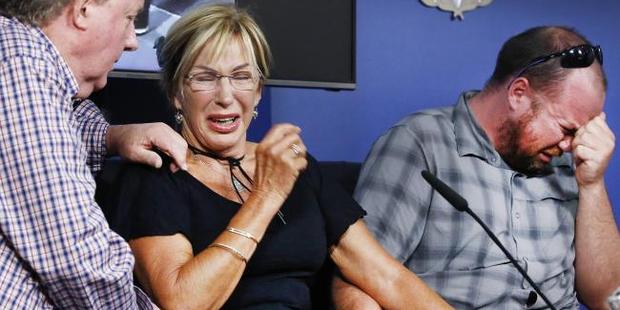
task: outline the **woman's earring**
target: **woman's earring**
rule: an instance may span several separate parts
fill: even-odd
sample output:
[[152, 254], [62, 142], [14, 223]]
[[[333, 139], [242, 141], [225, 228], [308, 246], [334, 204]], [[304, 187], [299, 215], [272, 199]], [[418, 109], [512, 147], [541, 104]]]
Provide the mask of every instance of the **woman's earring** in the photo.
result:
[[175, 121], [178, 125], [181, 125], [183, 123], [184, 119], [183, 115], [181, 111], [182, 110], [177, 110], [174, 115]]
[[254, 109], [252, 113], [252, 117], [253, 119], [257, 119], [257, 118], [259, 114], [257, 108], [258, 107], [254, 107]]

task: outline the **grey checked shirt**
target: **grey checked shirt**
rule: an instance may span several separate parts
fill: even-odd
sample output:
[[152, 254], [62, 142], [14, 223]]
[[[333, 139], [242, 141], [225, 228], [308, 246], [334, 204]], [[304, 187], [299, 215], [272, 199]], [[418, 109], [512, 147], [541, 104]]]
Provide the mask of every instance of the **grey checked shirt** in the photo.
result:
[[[578, 308], [574, 283], [574, 228], [579, 194], [569, 153], [551, 162], [553, 173], [542, 177], [528, 177], [510, 169], [501, 158], [469, 110], [466, 100], [477, 93], [469, 92], [461, 95], [456, 106], [419, 112], [404, 119], [389, 130], [376, 141], [364, 164], [354, 196], [368, 213], [364, 220], [387, 250], [457, 308], [523, 309], [532, 288], [483, 230], [469, 215], [457, 211], [425, 182], [421, 175], [421, 170], [428, 170], [449, 185], [467, 199], [471, 208], [490, 228], [557, 308]], [[541, 297], [532, 308], [539, 308], [545, 305]]]

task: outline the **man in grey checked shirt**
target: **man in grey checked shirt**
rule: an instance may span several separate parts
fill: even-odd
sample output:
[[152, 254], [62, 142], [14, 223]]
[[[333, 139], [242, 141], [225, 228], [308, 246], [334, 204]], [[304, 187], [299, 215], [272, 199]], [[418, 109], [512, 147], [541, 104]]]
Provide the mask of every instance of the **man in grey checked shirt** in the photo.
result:
[[157, 147], [172, 156], [179, 167], [185, 168], [186, 142], [165, 124], [147, 124], [110, 126], [93, 103], [85, 99], [94, 90], [102, 88], [106, 84], [107, 74], [123, 51], [136, 49], [133, 19], [142, 7], [143, 0], [3, 0], [0, 4], [0, 184], [0, 309], [115, 309], [152, 308], [149, 299], [133, 286], [132, 272], [134, 260], [127, 244], [110, 230], [100, 209], [94, 201], [95, 182], [92, 175], [99, 170], [105, 155], [115, 153], [132, 160], [161, 167], [162, 160], [151, 148]]
[[[356, 190], [355, 197], [367, 211], [366, 223], [385, 248], [456, 308], [520, 309], [546, 307], [542, 297], [528, 303], [531, 287], [477, 223], [467, 214], [458, 212], [422, 179], [421, 170], [428, 170], [464, 196], [473, 210], [491, 229], [557, 308], [577, 308], [579, 299], [592, 308], [604, 307], [606, 298], [620, 283], [620, 239], [604, 183], [604, 174], [614, 147], [614, 138], [602, 112], [607, 84], [602, 66], [602, 51], [573, 30], [562, 27], [538, 27], [517, 35], [505, 43], [500, 52], [494, 74], [483, 90], [462, 93], [455, 106], [416, 113], [399, 122], [377, 140], [363, 166]], [[355, 308], [368, 301], [352, 286], [336, 281], [335, 296]]]

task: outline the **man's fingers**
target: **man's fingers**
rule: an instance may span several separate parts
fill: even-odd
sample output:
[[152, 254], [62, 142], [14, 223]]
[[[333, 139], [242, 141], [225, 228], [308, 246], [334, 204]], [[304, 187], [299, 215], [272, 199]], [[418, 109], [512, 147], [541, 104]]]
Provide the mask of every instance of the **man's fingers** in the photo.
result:
[[117, 152], [121, 156], [130, 160], [147, 164], [159, 168], [162, 164], [162, 158], [154, 150], [158, 150], [171, 157], [174, 163], [182, 169], [187, 170], [187, 143], [179, 134], [163, 123], [148, 123], [146, 124], [135, 124], [110, 126], [106, 139], [108, 146], [108, 151], [113, 154]]
[[175, 162], [171, 162], [169, 166], [169, 169], [174, 173], [180, 169], [180, 168]]
[[155, 131], [156, 133], [151, 142], [153, 146], [171, 157], [174, 163], [182, 170], [187, 170], [187, 161], [186, 163], [188, 149], [187, 147], [187, 143], [179, 134], [175, 132], [169, 127], [167, 125], [161, 124], [160, 130]]
[[586, 161], [590, 161], [596, 159], [597, 152], [591, 148], [584, 145], [579, 145], [573, 149], [573, 154], [575, 158], [577, 163], [583, 162]]
[[595, 117], [583, 126], [578, 129], [572, 142], [572, 150], [576, 166], [576, 172], [577, 180], [580, 185], [590, 184], [599, 181], [603, 176], [607, 167], [615, 146], [615, 137], [605, 120], [606, 114], [602, 113]]
[[164, 152], [169, 156], [170, 156], [177, 167], [183, 170], [187, 170], [187, 154], [188, 150], [187, 147], [187, 143], [183, 140], [184, 143], [170, 146], [163, 145], [163, 146], [156, 145], [160, 150]]
[[613, 133], [607, 124], [604, 119], [604, 114], [596, 117], [582, 127], [577, 131], [573, 140], [573, 149], [579, 145], [584, 145], [597, 150], [602, 150], [613, 149], [615, 138]]
[[134, 154], [135, 157], [129, 159], [132, 161], [139, 162], [140, 162], [156, 168], [160, 168], [162, 165], [162, 158], [155, 152], [150, 150], [144, 149], [140, 150], [137, 150]]

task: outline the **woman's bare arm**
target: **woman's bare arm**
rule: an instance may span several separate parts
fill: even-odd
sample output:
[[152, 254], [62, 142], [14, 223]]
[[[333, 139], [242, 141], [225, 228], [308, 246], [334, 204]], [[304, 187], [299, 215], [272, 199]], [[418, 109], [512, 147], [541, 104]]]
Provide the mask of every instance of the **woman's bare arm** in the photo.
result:
[[338, 267], [344, 278], [362, 291], [359, 291], [354, 287], [342, 281], [338, 282], [334, 288], [334, 300], [345, 304], [353, 302], [367, 306], [373, 304], [366, 300], [366, 295], [373, 299], [382, 307], [386, 309], [452, 309], [452, 307], [418, 277], [389, 255], [375, 239], [368, 230], [362, 220], [359, 220], [349, 228], [338, 243], [332, 247], [331, 257]]

